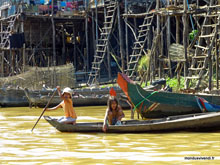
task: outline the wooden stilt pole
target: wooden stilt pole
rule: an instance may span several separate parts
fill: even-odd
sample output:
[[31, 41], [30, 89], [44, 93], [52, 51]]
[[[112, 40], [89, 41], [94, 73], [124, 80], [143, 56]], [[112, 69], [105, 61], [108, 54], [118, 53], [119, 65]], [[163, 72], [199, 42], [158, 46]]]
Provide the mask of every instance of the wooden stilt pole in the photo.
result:
[[186, 62], [185, 60], [184, 67], [184, 77], [187, 77], [188, 73], [188, 56], [187, 52], [188, 42], [188, 28], [187, 9], [188, 9], [187, 4], [187, 0], [184, 0], [184, 8], [183, 23], [184, 28], [183, 33], [183, 37], [184, 51], [184, 55]]
[[118, 2], [117, 9], [118, 19], [118, 23], [119, 37], [120, 47], [121, 61], [122, 72], [124, 73], [125, 68], [124, 59], [124, 50], [123, 46], [124, 48], [122, 33], [121, 24], [120, 9], [120, 5], [118, 1], [117, 4]]
[[[166, 30], [167, 34], [167, 51], [168, 55], [167, 53], [168, 57], [168, 62], [169, 68], [170, 78], [172, 78], [173, 77], [172, 72], [171, 64], [171, 60], [169, 52], [169, 49], [171, 41], [171, 34], [170, 29], [171, 31], [170, 27], [171, 29], [170, 22], [170, 16], [168, 16], [168, 20], [166, 21], [168, 21], [167, 26], [167, 32]], [[170, 5], [170, 1], [168, 0], [167, 1], [167, 5]]]
[[55, 24], [54, 21], [54, 0], [52, 0], [52, 15], [51, 20], [52, 24], [53, 38], [53, 67], [54, 65], [53, 74], [53, 81], [51, 82], [53, 82], [52, 86], [55, 87], [56, 85], [55, 69], [56, 63], [56, 40], [55, 42], [56, 38]]
[[86, 70], [88, 73], [89, 69], [89, 46], [88, 31], [88, 5], [86, 0], [85, 2], [86, 15], [85, 22], [85, 28], [86, 42]]
[[[152, 70], [152, 74], [153, 74], [152, 78], [155, 79], [155, 71], [156, 67], [155, 64], [156, 66], [155, 61], [157, 55], [158, 57], [157, 53], [154, 53], [154, 57], [152, 58], [153, 66], [152, 64], [153, 68], [150, 70]], [[157, 28], [156, 35], [157, 33], [156, 37], [159, 37], [160, 33], [160, 28], [161, 24], [160, 21], [160, 17], [161, 16], [157, 15]], [[160, 7], [160, 0], [156, 0], [156, 10], [158, 11]], [[162, 54], [162, 49], [160, 46], [159, 54], [163, 55]]]
[[[129, 57], [129, 46], [128, 43], [129, 45], [128, 40], [128, 26], [127, 25], [128, 19], [129, 18], [125, 17], [125, 33], [126, 47], [126, 57], [127, 67], [128, 69]], [[125, 13], [128, 14], [128, 5], [127, 0], [125, 0]]]

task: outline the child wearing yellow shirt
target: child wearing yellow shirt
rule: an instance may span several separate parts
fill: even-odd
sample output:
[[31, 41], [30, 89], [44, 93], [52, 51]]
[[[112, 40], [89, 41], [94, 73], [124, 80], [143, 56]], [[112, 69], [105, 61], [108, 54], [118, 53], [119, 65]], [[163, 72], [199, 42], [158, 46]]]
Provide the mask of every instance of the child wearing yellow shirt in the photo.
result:
[[63, 108], [65, 116], [66, 117], [63, 117], [59, 119], [58, 118], [58, 122], [66, 124], [73, 124], [75, 125], [77, 117], [75, 111], [73, 107], [72, 97], [72, 93], [73, 93], [71, 89], [68, 87], [64, 89], [62, 93], [61, 92], [60, 88], [61, 87], [57, 86], [57, 90], [59, 95], [63, 101], [58, 105], [52, 108], [49, 108], [45, 111], [48, 111], [55, 110], [59, 108]]

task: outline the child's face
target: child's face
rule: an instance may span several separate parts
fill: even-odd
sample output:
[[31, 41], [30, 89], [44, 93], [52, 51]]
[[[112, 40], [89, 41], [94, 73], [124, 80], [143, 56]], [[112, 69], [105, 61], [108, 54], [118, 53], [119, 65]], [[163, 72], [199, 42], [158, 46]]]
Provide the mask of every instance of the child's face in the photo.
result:
[[63, 95], [65, 99], [67, 99], [71, 98], [71, 95], [68, 93], [64, 93]]
[[111, 105], [111, 109], [114, 110], [117, 108], [117, 104], [116, 101], [112, 101]]

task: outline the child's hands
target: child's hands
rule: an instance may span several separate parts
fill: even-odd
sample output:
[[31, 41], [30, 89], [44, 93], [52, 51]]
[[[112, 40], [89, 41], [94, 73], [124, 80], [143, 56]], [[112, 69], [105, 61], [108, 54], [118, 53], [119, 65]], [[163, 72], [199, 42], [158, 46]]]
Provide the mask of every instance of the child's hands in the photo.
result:
[[106, 133], [107, 128], [107, 124], [104, 124], [102, 129], [104, 133], [105, 131]]

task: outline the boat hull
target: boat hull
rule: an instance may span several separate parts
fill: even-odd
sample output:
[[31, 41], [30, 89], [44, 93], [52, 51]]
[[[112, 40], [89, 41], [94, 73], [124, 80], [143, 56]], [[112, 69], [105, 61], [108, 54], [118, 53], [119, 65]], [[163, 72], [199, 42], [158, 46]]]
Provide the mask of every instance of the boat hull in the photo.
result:
[[[220, 129], [220, 115], [219, 111], [218, 113], [213, 112], [211, 113], [201, 113], [186, 115], [172, 116], [165, 118], [156, 119], [140, 121], [136, 120], [124, 121], [122, 121], [122, 125], [117, 126], [113, 125], [109, 126], [107, 130], [107, 133], [136, 133], [165, 132], [185, 130], [186, 131], [219, 131]], [[45, 120], [51, 124], [56, 129], [61, 132], [103, 132], [102, 127], [103, 123], [102, 122], [94, 123], [77, 123], [76, 125], [68, 124], [62, 124], [58, 122], [57, 123], [57, 119], [53, 119], [47, 116], [44, 116]]]
[[[72, 98], [74, 107], [75, 106], [102, 106], [107, 105], [107, 101], [109, 97], [108, 92], [109, 94], [109, 91], [105, 91], [105, 94], [104, 91], [94, 91], [90, 93], [87, 91], [82, 93], [77, 93], [84, 97], [74, 97]], [[25, 93], [29, 101], [30, 105], [36, 106], [39, 107], [45, 107], [45, 106], [48, 102], [49, 101], [51, 96], [53, 93], [53, 91], [52, 90], [44, 91], [30, 91], [27, 89], [25, 89]], [[60, 96], [59, 98], [58, 94], [54, 96], [50, 103], [50, 107], [58, 105], [61, 101]], [[130, 108], [130, 107], [126, 101], [126, 100], [119, 99], [119, 103], [122, 107], [126, 109]], [[122, 92], [121, 89], [120, 92]], [[84, 95], [84, 96], [82, 95], [83, 93]], [[85, 95], [86, 93], [86, 97]]]
[[190, 94], [178, 93], [174, 93], [163, 91], [145, 90], [142, 88], [137, 84], [128, 79], [126, 76], [119, 73], [118, 76], [118, 83], [130, 101], [133, 105], [135, 109], [139, 111], [143, 118], [158, 118], [175, 115], [180, 115], [196, 113], [200, 113], [201, 111], [197, 103], [195, 95], [203, 98], [213, 104], [219, 104], [220, 100], [220, 96], [208, 95], [198, 95]]
[[3, 107], [23, 107], [28, 106], [28, 100], [26, 96], [25, 95], [24, 90], [20, 89], [5, 89], [1, 88], [0, 91], [0, 106]]

